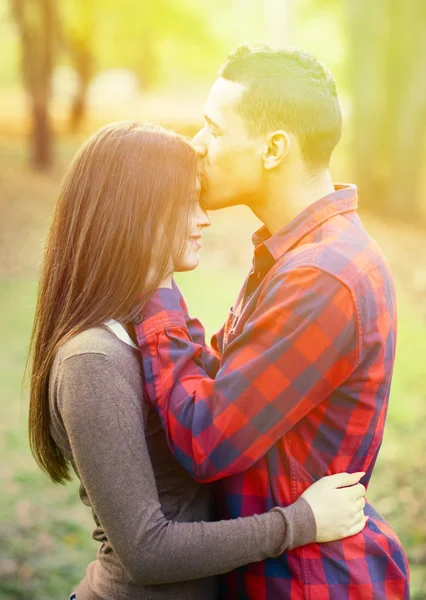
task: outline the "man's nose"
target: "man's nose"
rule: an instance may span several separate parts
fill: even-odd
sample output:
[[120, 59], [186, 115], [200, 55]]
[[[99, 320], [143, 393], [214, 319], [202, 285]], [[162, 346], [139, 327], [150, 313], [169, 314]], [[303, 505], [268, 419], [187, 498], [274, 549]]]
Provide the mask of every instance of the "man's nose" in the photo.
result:
[[203, 134], [204, 136], [204, 128], [203, 128], [196, 134], [192, 140], [191, 144], [195, 151], [196, 151], [200, 158], [204, 158], [207, 153], [207, 147], [204, 141]]
[[204, 158], [207, 154], [207, 147], [200, 144], [194, 144], [194, 142], [191, 143], [191, 144], [193, 148], [196, 152], [199, 158]]

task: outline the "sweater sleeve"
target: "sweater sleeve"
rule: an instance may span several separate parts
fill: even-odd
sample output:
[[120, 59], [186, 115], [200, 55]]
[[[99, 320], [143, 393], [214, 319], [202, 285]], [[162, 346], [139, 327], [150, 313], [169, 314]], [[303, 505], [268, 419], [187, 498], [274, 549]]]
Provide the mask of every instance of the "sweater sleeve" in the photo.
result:
[[227, 572], [243, 565], [279, 555], [286, 549], [314, 541], [316, 534], [315, 520], [309, 504], [302, 498], [288, 508], [274, 508], [268, 513], [228, 521], [180, 523], [167, 520], [162, 512], [144, 433], [143, 412], [139, 396], [109, 358], [103, 354], [88, 353], [69, 357], [59, 365], [55, 386], [55, 402], [65, 428], [78, 472], [93, 507], [120, 562], [132, 581], [139, 584], [150, 585], [176, 582], [205, 577]]

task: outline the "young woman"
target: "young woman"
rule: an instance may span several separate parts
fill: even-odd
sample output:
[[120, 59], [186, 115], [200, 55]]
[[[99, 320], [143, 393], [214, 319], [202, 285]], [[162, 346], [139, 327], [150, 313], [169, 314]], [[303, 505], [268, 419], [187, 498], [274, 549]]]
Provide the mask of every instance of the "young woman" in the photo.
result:
[[260, 515], [229, 521], [213, 522], [211, 488], [193, 481], [171, 455], [158, 418], [142, 400], [142, 376], [139, 353], [130, 334], [130, 323], [146, 299], [173, 270], [188, 270], [198, 266], [198, 232], [210, 222], [198, 203], [197, 155], [182, 137], [157, 127], [125, 122], [106, 126], [90, 138], [78, 152], [65, 176], [46, 246], [32, 338], [29, 432], [32, 451], [40, 467], [58, 484], [71, 479], [71, 467], [80, 479], [80, 500], [92, 508], [95, 527], [91, 537], [100, 542], [96, 559], [88, 565], [86, 575], [75, 590], [77, 600], [165, 599], [206, 600], [218, 598], [215, 576], [243, 565], [279, 555], [285, 550], [316, 541], [324, 542], [358, 533], [364, 527], [364, 487], [357, 483], [363, 474], [342, 474], [324, 478], [310, 487], [293, 505]]

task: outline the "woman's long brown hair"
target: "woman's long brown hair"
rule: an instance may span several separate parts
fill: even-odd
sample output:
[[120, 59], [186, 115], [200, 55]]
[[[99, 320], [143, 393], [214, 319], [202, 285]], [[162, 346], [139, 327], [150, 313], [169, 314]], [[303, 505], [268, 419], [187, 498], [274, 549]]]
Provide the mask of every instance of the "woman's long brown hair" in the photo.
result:
[[[48, 391], [49, 372], [59, 347], [72, 336], [112, 318], [122, 322], [129, 322], [142, 305], [141, 293], [148, 297], [170, 273], [171, 247], [183, 250], [187, 241], [190, 207], [194, 200], [198, 164], [196, 153], [182, 137], [158, 127], [129, 122], [108, 124], [88, 139], [76, 154], [64, 178], [46, 243], [29, 354], [30, 374], [29, 439], [31, 450], [38, 464], [54, 482], [61, 483], [71, 479], [70, 464], [51, 436]], [[156, 272], [147, 279], [148, 271], [154, 264]]]

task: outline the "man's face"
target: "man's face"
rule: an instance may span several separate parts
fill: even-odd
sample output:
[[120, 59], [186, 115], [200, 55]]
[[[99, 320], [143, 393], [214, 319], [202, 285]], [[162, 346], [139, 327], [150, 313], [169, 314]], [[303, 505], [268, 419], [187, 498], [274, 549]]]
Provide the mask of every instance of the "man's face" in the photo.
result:
[[262, 191], [262, 164], [261, 157], [263, 149], [262, 139], [258, 138], [250, 138], [247, 132], [245, 123], [237, 109], [238, 103], [244, 91], [243, 85], [219, 77], [212, 87], [205, 106], [205, 125], [193, 139], [193, 145], [205, 155], [202, 161], [202, 182], [201, 205], [208, 210], [213, 210], [244, 203], [252, 207], [254, 202], [259, 201]]

